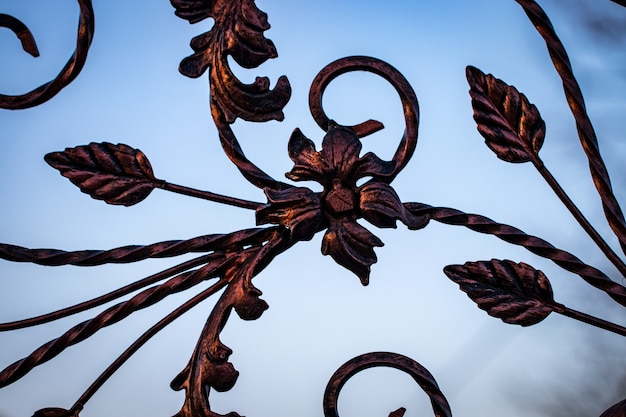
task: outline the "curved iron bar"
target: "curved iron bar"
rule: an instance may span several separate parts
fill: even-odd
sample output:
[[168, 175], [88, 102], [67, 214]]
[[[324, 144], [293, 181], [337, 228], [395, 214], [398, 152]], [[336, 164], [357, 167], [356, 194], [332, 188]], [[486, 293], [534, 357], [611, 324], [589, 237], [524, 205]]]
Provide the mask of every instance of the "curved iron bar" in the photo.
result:
[[52, 249], [30, 249], [18, 246], [6, 244], [0, 244], [0, 259], [16, 262], [26, 262], [49, 266], [73, 265], [80, 266], [93, 266], [111, 263], [132, 263], [151, 258], [161, 258], [178, 256], [189, 253], [225, 250], [232, 249], [236, 246], [241, 246], [256, 243], [270, 233], [272, 228], [252, 228], [228, 234], [218, 234], [206, 235], [186, 240], [178, 240], [166, 241], [144, 246], [138, 245], [131, 245], [104, 251], [98, 250], [67, 251]]
[[[244, 320], [257, 320], [268, 307], [267, 303], [260, 299], [261, 292], [252, 285], [251, 280], [279, 254], [288, 249], [296, 243], [286, 229], [274, 230], [274, 236], [269, 238], [265, 245], [235, 254], [230, 265], [226, 266], [225, 277], [229, 284], [213, 308], [199, 337], [197, 345], [188, 364], [174, 379], [170, 385], [173, 390], [186, 390], [186, 398], [182, 408], [175, 417], [220, 416], [211, 410], [209, 399], [210, 389], [212, 388], [219, 392], [229, 391], [234, 385], [239, 374], [228, 360], [233, 351], [220, 341], [220, 335], [233, 309]], [[228, 416], [238, 416], [234, 412]]]
[[189, 300], [173, 311], [153, 326], [132, 343], [87, 389], [79, 398], [69, 410], [70, 415], [78, 414], [84, 407], [87, 402], [112, 375], [138, 350], [149, 340], [160, 331], [195, 306], [220, 290], [227, 284], [225, 278], [220, 280]]
[[118, 322], [136, 311], [150, 306], [170, 295], [190, 288], [203, 281], [219, 275], [219, 271], [226, 262], [226, 257], [224, 256], [196, 270], [182, 273], [163, 284], [145, 290], [126, 301], [118, 304], [107, 309], [93, 318], [76, 325], [67, 331], [61, 336], [43, 345], [34, 351], [28, 356], [6, 367], [0, 374], [0, 388], [9, 385], [23, 377], [35, 367], [55, 357], [68, 347], [87, 339], [101, 329]]
[[183, 263], [140, 280], [103, 295], [81, 303], [42, 315], [12, 322], [0, 323], [0, 332], [14, 330], [39, 325], [50, 322], [97, 307], [163, 280], [184, 272], [190, 269], [212, 261], [219, 257], [223, 257], [223, 253], [212, 253], [214, 254], [205, 255]]
[[176, 11], [177, 16], [194, 24], [206, 18], [213, 18], [215, 22], [210, 31], [192, 39], [191, 44], [194, 54], [181, 62], [179, 69], [182, 74], [193, 78], [198, 77], [208, 70], [209, 74], [211, 113], [219, 133], [221, 144], [226, 154], [248, 181], [259, 188], [268, 188], [277, 190], [291, 188], [292, 186], [274, 179], [246, 157], [230, 126], [238, 118], [248, 121], [263, 122], [271, 120], [283, 120], [284, 116], [282, 110], [291, 97], [291, 89], [288, 79], [284, 76], [279, 78], [274, 89], [269, 89], [269, 80], [264, 77], [258, 77], [253, 84], [244, 84], [233, 73], [229, 66], [228, 56], [232, 57], [238, 64], [245, 68], [256, 68], [264, 62], [277, 56], [276, 49], [272, 42], [264, 37], [264, 31], [270, 28], [266, 14], [257, 8], [253, 1], [235, 0], [218, 0], [211, 2], [190, 2], [186, 0], [170, 0]]
[[626, 265], [624, 262], [608, 244], [591, 224], [561, 187], [560, 185], [543, 163], [539, 157], [532, 159], [534, 165], [569, 211], [605, 255], [610, 262], [616, 267], [623, 277], [626, 277]]
[[[426, 368], [410, 358], [396, 353], [384, 352], [372, 352], [355, 357], [344, 364], [333, 374], [325, 390], [323, 404], [325, 417], [338, 417], [338, 399], [341, 389], [351, 377], [364, 370], [375, 367], [391, 367], [402, 371], [410, 375], [426, 393], [429, 397], [436, 417], [451, 417], [452, 414], [447, 400], [439, 388], [434, 378]], [[403, 408], [391, 413], [390, 417], [403, 415], [405, 410]]]
[[600, 154], [596, 135], [592, 124], [587, 113], [583, 96], [575, 77], [566, 51], [555, 31], [548, 17], [541, 7], [533, 0], [516, 0], [523, 9], [547, 45], [548, 51], [554, 66], [562, 80], [566, 98], [575, 120], [579, 138], [588, 160], [593, 181], [600, 196], [606, 217], [611, 228], [619, 240], [622, 249], [626, 254], [626, 222], [620, 206], [613, 192], [608, 172]]
[[246, 156], [229, 124], [224, 120], [219, 112], [212, 105], [212, 111], [214, 122], [219, 133], [220, 142], [227, 157], [234, 163], [245, 178], [256, 187], [261, 188], [267, 188], [279, 190], [292, 188], [292, 185], [276, 180], [248, 159]]
[[522, 246], [536, 255], [549, 259], [567, 271], [575, 273], [592, 286], [603, 291], [622, 306], [626, 306], [626, 287], [613, 281], [601, 271], [584, 263], [572, 254], [556, 248], [545, 240], [525, 233], [515, 227], [495, 222], [485, 216], [465, 213], [456, 209], [440, 207], [435, 207], [419, 203], [404, 203], [407, 210], [419, 215], [427, 214], [433, 220], [446, 224], [464, 226], [476, 232], [493, 235], [509, 243]]
[[73, 54], [61, 71], [54, 79], [27, 93], [20, 95], [6, 95], [0, 94], [0, 108], [11, 109], [10, 110], [31, 108], [39, 105], [51, 99], [76, 78], [84, 66], [93, 37], [95, 28], [95, 19], [91, 0], [78, 0], [80, 11], [80, 15], [77, 34], [76, 48]]
[[[107, 263], [131, 263], [150, 258], [158, 258], [178, 256], [186, 253], [214, 251], [235, 251], [249, 244], [257, 244], [272, 232], [272, 228], [254, 228], [229, 234], [207, 235], [183, 241], [169, 241], [143, 246], [136, 245], [117, 248], [106, 251], [91, 250], [70, 252], [48, 249], [29, 249], [12, 245], [0, 244], [0, 258], [16, 262], [28, 262], [50, 266], [68, 265], [89, 266], [101, 265]], [[46, 314], [14, 322], [0, 323], [0, 332], [18, 329], [37, 325], [63, 318], [101, 305], [189, 269], [211, 261], [220, 254], [209, 254], [183, 263], [155, 274], [99, 297], [62, 309]]]
[[[201, 269], [181, 273], [164, 284], [151, 288], [83, 323], [38, 349], [30, 356], [13, 364], [0, 373], [0, 386], [10, 384], [35, 366], [50, 359], [68, 346], [85, 339], [101, 328], [120, 320], [134, 311], [151, 305], [172, 293], [189, 287], [209, 278], [222, 275], [226, 276], [208, 290], [212, 295], [214, 288], [227, 284], [227, 289], [210, 315], [189, 365], [171, 384], [176, 389], [186, 389], [188, 402], [177, 416], [188, 417], [195, 406], [213, 416], [208, 405], [208, 387], [227, 391], [234, 383], [237, 373], [227, 361], [231, 351], [218, 340], [232, 308], [245, 320], [257, 319], [267, 306], [251, 283], [252, 278], [279, 254], [297, 242], [285, 227], [271, 228], [273, 235], [265, 240], [265, 245], [248, 248], [239, 247], [228, 253], [217, 253]], [[267, 48], [246, 61], [245, 50], [224, 41], [231, 24], [237, 29], [234, 13], [242, 13], [259, 33], [270, 27], [251, 1], [219, 1], [209, 6], [183, 0], [173, 0], [174, 6], [182, 10], [188, 20], [197, 21], [208, 16], [215, 17], [219, 33], [217, 47], [211, 50], [212, 35], [196, 38], [192, 44], [196, 53], [192, 58], [202, 65], [211, 66], [211, 109], [225, 152], [247, 179], [259, 188], [288, 189], [290, 185], [275, 181], [246, 158], [229, 125], [238, 117], [259, 121], [280, 119], [290, 91], [286, 79], [282, 79], [279, 94], [272, 95], [265, 79], [258, 79], [253, 86], [244, 86], [236, 80], [227, 66], [226, 55], [231, 53], [238, 62], [243, 59], [245, 67], [254, 67], [275, 54], [270, 41], [262, 44]], [[576, 273], [592, 285], [604, 291], [621, 305], [626, 305], [626, 289], [612, 281], [600, 271], [585, 264], [571, 254], [557, 249], [542, 239], [527, 235], [514, 227], [496, 223], [483, 216], [467, 214], [454, 209], [438, 208], [416, 203], [400, 205], [409, 213], [423, 219], [433, 219], [447, 224], [462, 225], [478, 232], [491, 234], [551, 260], [566, 270]], [[575, 117], [583, 145], [589, 159], [593, 178], [602, 199], [609, 222], [624, 248], [624, 218], [613, 196], [608, 175], [597, 150], [597, 141], [585, 111], [580, 90], [572, 74], [567, 56], [544, 13], [533, 0], [515, 0], [521, 5], [546, 41], [557, 71], [563, 79], [567, 97]], [[133, 262], [131, 251], [143, 252], [138, 258], [159, 257], [143, 247], [127, 247], [128, 257], [114, 255], [111, 251], [88, 251], [70, 252], [26, 249], [10, 245], [0, 245], [6, 259], [55, 265], [65, 264], [88, 265], [111, 262]], [[42, 95], [26, 103], [25, 108], [44, 102], [73, 80], [82, 67], [93, 32], [93, 13], [90, 2], [79, 0], [81, 11], [77, 51], [66, 67], [73, 75], [61, 76], [36, 90]], [[432, 376], [406, 357], [407, 364], [395, 366], [404, 360], [398, 355], [388, 359], [363, 356], [351, 360], [337, 372], [329, 384], [328, 404], [336, 403], [338, 393], [346, 380], [360, 370], [379, 364], [405, 370], [413, 367], [422, 379], [425, 374], [429, 389], [440, 393]], [[340, 74], [330, 70], [316, 79], [320, 84], [310, 97], [313, 101], [311, 109], [318, 124], [328, 127], [328, 119], [321, 109], [321, 95], [328, 82]], [[389, 183], [407, 162], [414, 149], [414, 143], [404, 138], [393, 159], [393, 167], [386, 173]], [[151, 329], [133, 344], [100, 378], [107, 379], [152, 333]], [[383, 127], [378, 122], [370, 121], [352, 128], [359, 137]], [[433, 400], [433, 410], [443, 416], [451, 415], [442, 394], [443, 402]], [[153, 329], [159, 329], [166, 325], [188, 302], [157, 324]], [[393, 207], [394, 221], [400, 219], [408, 223], [398, 209]], [[83, 395], [71, 412], [76, 415], [82, 405]], [[417, 105], [411, 120], [415, 119], [415, 137], [417, 132]], [[209, 382], [202, 376], [205, 371], [213, 373]], [[392, 227], [378, 219], [379, 227]], [[251, 208], [262, 208], [255, 203], [248, 202]], [[402, 415], [400, 409], [391, 415]], [[63, 78], [66, 84], [56, 83]], [[262, 102], [263, 108], [254, 107]]]
[[[354, 71], [362, 71], [371, 72], [387, 80], [394, 88], [399, 95], [401, 100], [405, 119], [405, 131], [400, 143], [391, 161], [388, 162], [388, 171], [381, 175], [387, 183], [391, 182], [395, 177], [407, 164], [414, 152], [417, 142], [419, 119], [419, 107], [417, 98], [413, 89], [403, 75], [392, 66], [379, 59], [363, 56], [353, 56], [337, 60], [328, 65], [318, 73], [311, 85], [309, 96], [309, 107], [315, 121], [324, 131], [328, 131], [330, 120], [325, 113], [322, 106], [323, 93], [332, 80], [343, 74]], [[383, 128], [380, 122], [370, 120], [355, 126], [349, 126], [360, 138]]]
[[25, 51], [34, 57], [39, 57], [39, 52], [34, 37], [26, 25], [15, 17], [6, 14], [0, 13], [0, 27], [5, 27], [15, 33], [21, 43], [23, 50]]

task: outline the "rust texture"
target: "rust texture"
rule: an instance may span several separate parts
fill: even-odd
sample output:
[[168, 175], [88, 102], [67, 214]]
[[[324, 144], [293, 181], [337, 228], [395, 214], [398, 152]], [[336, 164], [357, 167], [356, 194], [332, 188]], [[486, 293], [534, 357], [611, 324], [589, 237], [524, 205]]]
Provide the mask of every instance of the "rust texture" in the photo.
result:
[[[626, 307], [626, 288], [596, 268], [544, 240], [478, 214], [416, 202], [403, 202], [391, 185], [413, 155], [418, 139], [419, 113], [418, 100], [409, 82], [392, 65], [375, 58], [357, 55], [336, 60], [322, 69], [312, 83], [308, 100], [312, 116], [323, 132], [321, 150], [297, 128], [288, 140], [288, 154], [294, 166], [286, 175], [291, 182], [314, 181], [323, 187], [319, 192], [272, 178], [246, 156], [231, 126], [237, 119], [258, 122], [284, 119], [283, 109], [291, 95], [290, 82], [282, 75], [271, 90], [269, 79], [260, 76], [252, 85], [240, 82], [229, 67], [228, 56], [244, 68], [253, 69], [277, 55], [274, 43], [263, 35], [269, 27], [268, 18], [252, 0], [170, 0], [177, 16], [193, 24], [212, 17], [213, 28], [191, 40], [192, 54], [180, 63], [180, 73], [193, 78], [208, 72], [211, 112], [225, 154], [251, 184], [264, 191], [266, 202], [249, 201], [171, 183], [156, 176], [146, 154], [126, 144], [92, 143], [46, 154], [45, 161], [92, 198], [111, 204], [129, 206], [140, 203], [156, 189], [253, 210], [256, 227], [227, 234], [205, 235], [186, 240], [172, 240], [143, 246], [132, 245], [106, 250], [67, 251], [52, 249], [33, 249], [0, 243], [0, 259], [51, 266], [68, 265], [92, 266], [110, 263], [132, 263], [151, 258], [168, 258], [196, 252], [198, 256], [99, 297], [39, 316], [0, 324], [0, 331], [11, 331], [54, 321], [137, 293], [79, 324], [0, 371], [0, 388], [12, 384], [43, 363], [108, 326], [173, 294], [206, 282], [212, 283], [147, 330], [92, 383], [70, 408], [42, 408], [34, 416], [77, 417], [94, 393], [150, 338], [198, 303], [222, 291], [204, 326], [186, 367], [171, 381], [171, 389], [185, 391], [185, 400], [175, 417], [222, 417], [211, 408], [210, 393], [231, 390], [240, 373], [230, 361], [232, 350], [219, 338], [233, 311], [243, 320], [258, 320], [268, 307], [252, 280], [282, 252], [323, 232], [321, 252], [356, 275], [363, 285], [369, 284], [371, 266], [378, 260], [375, 249], [383, 244], [370, 228], [396, 228], [399, 221], [412, 231], [425, 228], [433, 221], [491, 235], [551, 261], [607, 295], [618, 304]], [[539, 157], [547, 130], [538, 108], [523, 93], [494, 76], [469, 65], [466, 71], [475, 123], [487, 146], [504, 162], [532, 164], [611, 263], [626, 277], [626, 266], [621, 255], [614, 252], [564, 192]], [[557, 303], [548, 276], [527, 263], [493, 258], [445, 266], [443, 272], [481, 309], [506, 323], [532, 327], [554, 312], [626, 337], [626, 328]], [[337, 125], [325, 112], [321, 103], [325, 90], [337, 76], [354, 71], [367, 71], [382, 77], [394, 87], [402, 103], [406, 128], [390, 161], [369, 152], [362, 155], [361, 139], [383, 128], [379, 121], [371, 120], [352, 126]], [[583, 98], [565, 50], [545, 13], [534, 0], [516, 0], [541, 36], [561, 80], [608, 223], [622, 247], [626, 250], [626, 223], [612, 187]], [[449, 404], [430, 372], [414, 360], [395, 353], [376, 352], [357, 356], [340, 367], [330, 379], [322, 401], [325, 417], [337, 416], [337, 400], [342, 387], [354, 374], [373, 367], [393, 367], [409, 374], [429, 397], [435, 416], [452, 416]], [[20, 97], [0, 95], [0, 108], [22, 109], [43, 104], [76, 78], [85, 63], [94, 32], [94, 17], [91, 1], [81, 0], [76, 52], [54, 80]], [[26, 26], [12, 16], [0, 14], [0, 25], [15, 33], [28, 54], [38, 56], [36, 42]], [[624, 415], [624, 400], [607, 410], [602, 416]], [[406, 410], [402, 407], [390, 413], [390, 417], [401, 417]], [[369, 223], [368, 228], [356, 221], [362, 219]]]
[[[0, 94], [0, 108], [11, 109], [24, 109], [37, 106], [51, 99], [78, 76], [84, 66], [93, 37], [95, 28], [95, 21], [93, 8], [91, 0], [78, 0], [80, 15], [77, 33], [76, 49], [66, 64], [54, 79], [25, 94], [13, 96]], [[0, 15], [0, 27], [7, 27], [15, 33], [22, 43], [23, 49], [35, 57], [39, 55], [35, 40], [27, 27], [23, 23], [11, 16], [5, 15]]]
[[[355, 357], [344, 364], [334, 373], [327, 385], [324, 395], [324, 416], [329, 417], [338, 417], [337, 407], [339, 394], [342, 388], [349, 379], [358, 373], [369, 368], [378, 367], [389, 367], [398, 369], [409, 374], [428, 396], [431, 402], [435, 417], [451, 417], [452, 414], [447, 400], [439, 388], [434, 378], [427, 369], [412, 359], [395, 353], [385, 352], [372, 352]], [[402, 417], [406, 411], [403, 407], [390, 413], [388, 417]]]

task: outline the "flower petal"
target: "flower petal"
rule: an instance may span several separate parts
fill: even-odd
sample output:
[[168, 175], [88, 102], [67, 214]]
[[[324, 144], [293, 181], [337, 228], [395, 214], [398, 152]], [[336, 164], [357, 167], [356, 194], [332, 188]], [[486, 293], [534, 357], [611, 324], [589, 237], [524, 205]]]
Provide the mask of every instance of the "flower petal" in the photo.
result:
[[359, 188], [359, 204], [362, 215], [367, 221], [378, 227], [385, 228], [396, 228], [396, 220], [401, 220], [409, 229], [414, 230], [420, 229], [426, 226], [431, 218], [427, 215], [417, 216], [407, 211], [393, 188], [387, 184], [376, 181], [372, 181], [365, 184]]
[[286, 173], [286, 177], [295, 181], [313, 180], [323, 184], [324, 178], [324, 172], [328, 171], [327, 166], [320, 153], [316, 151], [314, 143], [303, 134], [299, 129], [295, 129], [290, 138], [288, 145], [289, 156], [295, 164], [291, 171]]
[[329, 129], [323, 140], [321, 153], [329, 168], [331, 176], [345, 181], [349, 183], [355, 182], [358, 177], [354, 177], [351, 175], [355, 168], [355, 164], [358, 160], [362, 145], [355, 132], [349, 128], [337, 125], [331, 121], [329, 125]]
[[383, 242], [365, 228], [357, 223], [353, 220], [343, 220], [341, 221], [333, 221], [323, 238], [322, 245], [322, 254], [329, 255], [338, 263], [356, 274], [364, 286], [369, 283], [370, 266], [378, 260], [374, 252], [374, 246], [383, 247]]
[[392, 176], [395, 175], [396, 164], [392, 162], [383, 160], [370, 151], [361, 158], [355, 162], [355, 167], [354, 176], [357, 178], [361, 178], [369, 176], [376, 178], [377, 181], [381, 181], [389, 184], [393, 178]]
[[293, 238], [299, 241], [306, 240], [310, 240], [319, 229], [319, 227], [322, 222], [322, 214], [320, 208], [320, 199], [318, 194], [306, 188], [300, 187], [281, 190], [275, 190], [267, 188], [264, 191], [268, 199], [268, 204], [256, 210], [256, 219], [257, 225], [266, 224], [278, 224], [290, 229]]

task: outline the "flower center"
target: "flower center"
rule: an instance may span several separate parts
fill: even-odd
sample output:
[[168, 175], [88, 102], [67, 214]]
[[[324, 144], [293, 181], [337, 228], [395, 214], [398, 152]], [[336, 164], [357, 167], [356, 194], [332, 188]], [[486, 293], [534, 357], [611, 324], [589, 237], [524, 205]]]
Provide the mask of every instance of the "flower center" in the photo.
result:
[[355, 196], [353, 190], [347, 187], [338, 180], [335, 180], [333, 184], [333, 188], [329, 191], [325, 198], [326, 206], [332, 214], [338, 216], [346, 214], [352, 211], [355, 206]]

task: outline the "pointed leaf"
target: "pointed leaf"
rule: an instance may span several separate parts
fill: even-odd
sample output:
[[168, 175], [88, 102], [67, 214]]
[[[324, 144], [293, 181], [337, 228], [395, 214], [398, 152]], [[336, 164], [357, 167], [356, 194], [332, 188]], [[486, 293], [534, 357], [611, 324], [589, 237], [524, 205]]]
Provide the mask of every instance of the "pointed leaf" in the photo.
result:
[[115, 145], [105, 142], [71, 148], [67, 148], [62, 152], [55, 152], [45, 155], [45, 161], [80, 188], [82, 192], [89, 194], [92, 198], [102, 200], [110, 204], [129, 206], [136, 204], [146, 198], [157, 184], [158, 180], [154, 177], [151, 165], [143, 152], [123, 144]]
[[544, 140], [545, 134], [545, 125], [535, 105], [530, 103], [524, 94], [520, 93], [516, 88], [507, 84], [491, 75], [486, 75], [477, 68], [468, 66], [466, 71], [474, 113], [474, 117], [479, 131], [484, 138], [487, 145], [501, 159], [508, 162], [519, 163], [530, 161], [536, 158]]
[[329, 255], [338, 263], [356, 274], [364, 285], [368, 285], [369, 281], [370, 266], [378, 260], [374, 251], [374, 246], [383, 247], [383, 242], [365, 228], [354, 221], [348, 220], [343, 221], [333, 221], [323, 238], [322, 245], [322, 254]]
[[540, 322], [552, 312], [551, 304], [554, 304], [551, 286], [546, 276], [540, 271], [524, 263], [517, 264], [509, 260], [493, 260], [489, 261], [468, 262], [463, 265], [451, 265], [444, 268], [445, 274], [459, 286], [478, 306], [492, 316], [500, 319], [507, 323], [529, 326]]
[[281, 225], [290, 229], [292, 237], [295, 241], [310, 240], [319, 229], [323, 217], [320, 206], [321, 205], [319, 195], [306, 188], [294, 187], [284, 190], [273, 190], [265, 187], [264, 191], [268, 199], [268, 204], [261, 207], [256, 211], [256, 220], [258, 225], [270, 223]]
[[330, 169], [329, 173], [331, 177], [341, 179], [349, 183], [353, 178], [352, 174], [358, 160], [362, 147], [361, 142], [352, 129], [337, 125], [334, 121], [330, 121], [328, 130], [323, 140], [321, 154], [324, 160]]
[[426, 226], [430, 219], [429, 215], [424, 215], [416, 216], [405, 209], [394, 189], [390, 186], [382, 182], [373, 181], [365, 184], [359, 188], [359, 206], [363, 216], [366, 220], [378, 227], [385, 228], [396, 228], [396, 220], [400, 220], [412, 230], [417, 230]]
[[326, 180], [324, 173], [329, 170], [328, 165], [318, 151], [317, 153], [314, 143], [303, 134], [300, 129], [296, 128], [289, 139], [288, 146], [288, 152], [291, 159], [295, 164], [291, 171], [285, 174], [287, 178], [296, 181], [314, 180], [322, 183]]

